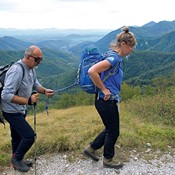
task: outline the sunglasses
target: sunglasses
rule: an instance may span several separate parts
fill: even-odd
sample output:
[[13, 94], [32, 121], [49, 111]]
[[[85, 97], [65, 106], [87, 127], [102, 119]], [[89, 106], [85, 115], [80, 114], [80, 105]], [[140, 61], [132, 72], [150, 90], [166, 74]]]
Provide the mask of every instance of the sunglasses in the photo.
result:
[[42, 58], [43, 57], [35, 57], [31, 55], [28, 55], [33, 58], [34, 58], [35, 62], [38, 64], [41, 62]]

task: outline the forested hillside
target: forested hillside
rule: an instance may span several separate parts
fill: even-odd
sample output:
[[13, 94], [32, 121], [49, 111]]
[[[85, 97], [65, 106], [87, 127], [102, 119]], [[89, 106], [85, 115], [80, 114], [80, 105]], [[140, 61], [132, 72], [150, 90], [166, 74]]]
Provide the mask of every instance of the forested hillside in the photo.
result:
[[175, 52], [168, 52], [162, 53], [164, 52], [148, 51], [137, 51], [139, 52], [134, 52], [128, 59], [124, 59], [124, 70], [125, 74], [124, 76], [124, 80], [127, 80], [128, 83], [129, 81], [131, 85], [138, 85], [151, 84], [151, 80], [157, 77], [161, 77], [163, 76], [167, 77], [173, 75], [175, 72]]
[[[54, 32], [50, 37], [54, 39], [47, 40], [41, 39], [41, 41], [32, 42], [28, 42], [24, 41], [11, 37], [4, 36], [0, 38], [0, 60], [2, 65], [22, 58], [26, 47], [32, 44], [35, 44], [42, 48], [43, 54], [43, 59], [42, 63], [37, 70], [38, 77], [41, 82], [46, 86], [56, 89], [72, 84], [76, 79], [77, 74], [78, 66], [80, 62], [80, 55], [82, 48], [89, 44], [95, 44], [99, 48], [102, 53], [108, 50], [110, 42], [114, 40], [116, 36], [122, 30], [119, 29], [112, 31], [100, 39], [95, 42], [88, 40], [88, 36], [86, 33], [82, 42], [74, 41], [77, 36], [77, 40], [83, 38], [83, 34], [80, 38], [78, 35], [68, 35], [62, 38], [62, 40], [57, 40], [54, 37]], [[128, 83], [133, 86], [139, 85], [139, 86], [152, 84], [152, 79], [159, 77], [169, 77], [174, 74], [175, 62], [175, 21], [170, 22], [168, 21], [162, 21], [158, 23], [152, 22], [140, 27], [136, 27], [130, 26], [130, 31], [134, 33], [137, 39], [137, 43], [136, 47], [135, 52], [130, 55], [128, 59], [124, 58], [124, 80]], [[95, 35], [90, 35], [95, 37]]]
[[[78, 67], [79, 62], [78, 58], [74, 56], [71, 54], [57, 50], [55, 50], [43, 49], [43, 60], [42, 62], [36, 70], [38, 78], [42, 84], [46, 86], [46, 87], [50, 87], [55, 88], [62, 87], [70, 83], [74, 80], [76, 79], [76, 74]], [[2, 66], [11, 62], [14, 62], [18, 60], [23, 58], [24, 54], [24, 51], [0, 51], [0, 61]]]

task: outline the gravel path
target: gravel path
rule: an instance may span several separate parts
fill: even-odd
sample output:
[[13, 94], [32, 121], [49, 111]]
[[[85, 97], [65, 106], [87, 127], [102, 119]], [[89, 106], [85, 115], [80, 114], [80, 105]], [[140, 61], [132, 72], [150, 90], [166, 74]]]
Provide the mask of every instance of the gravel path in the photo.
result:
[[[99, 162], [95, 162], [88, 159], [79, 159], [75, 162], [70, 163], [67, 159], [67, 155], [65, 153], [64, 155], [60, 154], [48, 158], [44, 157], [40, 157], [37, 159], [37, 163], [36, 167], [37, 169], [36, 174], [39, 175], [118, 175], [116, 174], [123, 175], [175, 175], [175, 157], [167, 153], [167, 154], [162, 155], [159, 159], [156, 159], [149, 161], [135, 157], [131, 158], [129, 162], [124, 163], [124, 167], [118, 171], [111, 169], [103, 168], [101, 159]], [[13, 168], [6, 168], [8, 169], [4, 171], [3, 175], [19, 175], [24, 174], [13, 170]], [[35, 166], [27, 173], [25, 173], [25, 175], [30, 175], [35, 174]]]

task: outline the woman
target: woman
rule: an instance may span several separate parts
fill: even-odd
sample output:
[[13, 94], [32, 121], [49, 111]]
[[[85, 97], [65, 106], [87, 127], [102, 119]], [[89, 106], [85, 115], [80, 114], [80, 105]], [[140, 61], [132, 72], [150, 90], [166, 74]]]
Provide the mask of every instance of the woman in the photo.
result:
[[[88, 73], [90, 74], [91, 78], [95, 85], [99, 88], [99, 92], [96, 95], [95, 102], [95, 106], [101, 118], [105, 128], [94, 140], [88, 147], [84, 149], [83, 154], [98, 162], [99, 158], [96, 153], [96, 149], [97, 150], [104, 146], [103, 157], [103, 166], [109, 168], [114, 168], [119, 169], [124, 165], [118, 161], [118, 163], [113, 160], [115, 153], [115, 144], [119, 135], [119, 115], [117, 103], [119, 102], [120, 98], [119, 96], [120, 92], [123, 75], [122, 57], [127, 56], [133, 51], [136, 43], [136, 40], [133, 33], [129, 32], [129, 27], [124, 27], [122, 32], [116, 36], [116, 41], [111, 44], [111, 51], [108, 51], [104, 60], [94, 65], [89, 69]], [[103, 82], [103, 77], [107, 76], [109, 69], [115, 66], [118, 66], [118, 71], [113, 75], [109, 77]]]

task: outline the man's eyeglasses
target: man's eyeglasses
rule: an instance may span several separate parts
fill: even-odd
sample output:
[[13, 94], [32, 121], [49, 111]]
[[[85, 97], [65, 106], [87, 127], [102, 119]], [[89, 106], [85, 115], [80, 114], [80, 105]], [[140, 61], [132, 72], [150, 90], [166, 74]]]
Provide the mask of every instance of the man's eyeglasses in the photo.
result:
[[42, 58], [43, 57], [35, 57], [31, 55], [28, 55], [33, 58], [34, 58], [35, 62], [38, 64], [41, 62]]

